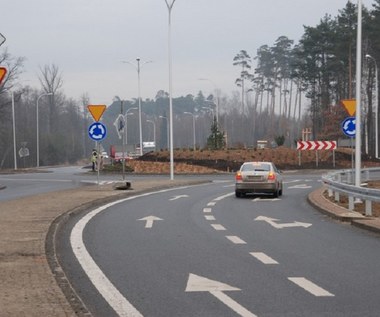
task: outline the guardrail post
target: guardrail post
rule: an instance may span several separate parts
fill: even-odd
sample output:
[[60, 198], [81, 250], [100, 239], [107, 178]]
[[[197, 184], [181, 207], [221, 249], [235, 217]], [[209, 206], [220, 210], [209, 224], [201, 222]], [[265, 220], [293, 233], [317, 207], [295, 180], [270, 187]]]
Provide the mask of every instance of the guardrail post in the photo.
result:
[[333, 196], [333, 192], [329, 187], [328, 189], [328, 197], [332, 197]]
[[340, 196], [338, 191], [335, 191], [335, 200], [336, 202], [340, 202]]
[[352, 173], [351, 172], [347, 172], [347, 184], [351, 184], [351, 179]]
[[365, 173], [365, 179], [367, 182], [370, 178], [369, 174], [369, 170], [366, 170]]
[[354, 209], [354, 197], [352, 196], [350, 196], [348, 197], [349, 203], [348, 207], [349, 211], [353, 211]]
[[365, 203], [365, 215], [368, 216], [372, 216], [372, 201], [368, 200], [366, 200]]

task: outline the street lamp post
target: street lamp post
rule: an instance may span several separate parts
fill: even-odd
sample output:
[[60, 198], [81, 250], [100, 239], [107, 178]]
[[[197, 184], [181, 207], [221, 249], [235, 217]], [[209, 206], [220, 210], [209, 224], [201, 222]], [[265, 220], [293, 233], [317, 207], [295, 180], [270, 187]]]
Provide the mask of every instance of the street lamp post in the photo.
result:
[[137, 71], [138, 77], [138, 99], [139, 119], [139, 128], [140, 148], [140, 156], [144, 155], [143, 154], [142, 133], [142, 120], [141, 101], [141, 94], [140, 75], [140, 71], [142, 66], [147, 63], [149, 63], [152, 61], [146, 61], [142, 63], [140, 63], [140, 58], [136, 58], [137, 64], [127, 61], [123, 61], [123, 63], [127, 63], [135, 67]]
[[170, 123], [170, 179], [174, 181], [174, 162], [173, 139], [173, 120], [172, 99], [172, 63], [171, 40], [171, 12], [175, 2], [175, 0], [173, 0], [170, 2], [167, 0], [165, 0], [168, 10], [168, 51], [169, 73], [169, 101]]
[[378, 158], [378, 118], [379, 104], [378, 85], [378, 69], [376, 59], [371, 56], [372, 55], [367, 54], [365, 58], [370, 59], [374, 61], [375, 67], [375, 98], [376, 102], [375, 119], [375, 157]]
[[355, 125], [356, 123], [355, 144], [355, 186], [360, 188], [361, 180], [361, 119], [361, 73], [362, 51], [362, 0], [358, 0], [358, 5], [357, 28], [357, 36], [356, 59], [356, 118]]
[[14, 93], [15, 92], [11, 91], [12, 110], [12, 116], [13, 134], [13, 141], [14, 159], [14, 169], [17, 170], [17, 162], [16, 145], [16, 135], [15, 118], [15, 106], [14, 97]]
[[153, 130], [154, 144], [154, 148], [156, 151], [156, 125], [154, 121], [150, 120], [145, 120], [148, 122], [153, 124]]
[[169, 151], [169, 146], [170, 148], [169, 144], [170, 140], [169, 139], [169, 119], [167, 117], [163, 116], [159, 116], [159, 118], [165, 119], [167, 123], [167, 147]]
[[127, 120], [128, 115], [132, 115], [132, 114], [128, 112], [130, 111], [139, 109], [136, 107], [131, 107], [133, 108], [129, 108], [126, 112], [124, 116], [125, 128], [124, 126], [125, 132], [125, 143], [128, 144], [128, 140], [127, 135], [128, 137], [127, 131], [128, 127]]
[[36, 143], [37, 161], [37, 169], [39, 166], [39, 100], [44, 96], [49, 96], [54, 94], [51, 92], [47, 92], [49, 93], [44, 93], [38, 96], [40, 97], [37, 98], [36, 109], [36, 131], [37, 129], [36, 136]]
[[187, 114], [192, 116], [193, 122], [193, 149], [195, 152], [196, 148], [196, 142], [195, 127], [195, 115], [192, 113], [188, 112], [184, 112], [184, 114]]

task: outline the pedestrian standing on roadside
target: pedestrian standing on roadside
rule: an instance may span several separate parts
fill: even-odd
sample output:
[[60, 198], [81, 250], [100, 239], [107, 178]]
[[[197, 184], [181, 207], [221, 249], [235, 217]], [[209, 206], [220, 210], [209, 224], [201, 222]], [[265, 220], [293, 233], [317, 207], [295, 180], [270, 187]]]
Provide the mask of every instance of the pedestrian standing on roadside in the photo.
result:
[[91, 161], [92, 165], [92, 171], [95, 171], [96, 170], [97, 156], [97, 152], [94, 148], [92, 151]]

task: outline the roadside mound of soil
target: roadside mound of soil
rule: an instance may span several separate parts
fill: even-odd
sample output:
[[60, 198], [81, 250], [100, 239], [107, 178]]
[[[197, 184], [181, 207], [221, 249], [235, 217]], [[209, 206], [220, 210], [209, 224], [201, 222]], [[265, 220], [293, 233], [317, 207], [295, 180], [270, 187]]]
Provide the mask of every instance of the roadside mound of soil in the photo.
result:
[[[216, 150], [200, 150], [194, 151], [190, 149], [183, 149], [174, 151], [175, 168], [179, 170], [181, 165], [183, 170], [185, 166], [193, 168], [199, 166], [213, 171], [226, 172], [232, 172], [238, 170], [243, 162], [250, 161], [271, 161], [275, 163], [278, 168], [283, 170], [296, 169], [310, 169], [317, 168], [321, 169], [344, 168], [350, 168], [352, 165], [352, 157], [350, 150], [344, 149], [335, 151], [335, 168], [333, 164], [334, 156], [332, 151], [325, 150], [317, 151], [299, 151], [283, 147], [269, 149], [238, 149]], [[160, 151], [156, 152], [150, 152], [145, 154], [134, 162], [129, 163], [138, 166], [138, 162], [145, 162], [166, 163], [170, 161], [170, 155], [169, 151]], [[365, 167], [380, 166], [380, 160], [371, 161], [366, 158], [362, 158], [363, 166]]]

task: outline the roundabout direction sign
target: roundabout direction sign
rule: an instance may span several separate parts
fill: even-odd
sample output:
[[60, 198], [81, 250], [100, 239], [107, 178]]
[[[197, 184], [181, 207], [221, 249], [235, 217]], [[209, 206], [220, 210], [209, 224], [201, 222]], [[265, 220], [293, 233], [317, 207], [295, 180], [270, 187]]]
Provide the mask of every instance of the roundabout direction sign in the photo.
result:
[[91, 124], [88, 129], [88, 133], [90, 138], [96, 141], [100, 141], [104, 139], [106, 136], [107, 131], [105, 125], [99, 122], [95, 122]]
[[356, 133], [356, 117], [347, 117], [342, 123], [342, 130], [345, 135], [349, 137], [355, 137]]

